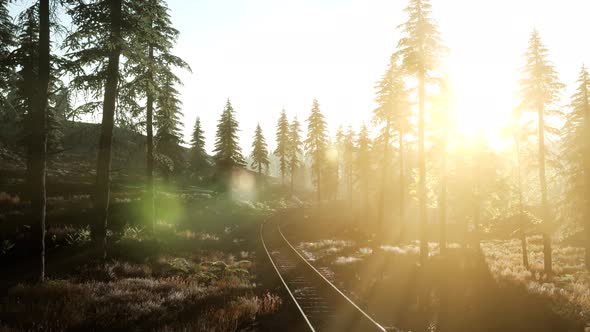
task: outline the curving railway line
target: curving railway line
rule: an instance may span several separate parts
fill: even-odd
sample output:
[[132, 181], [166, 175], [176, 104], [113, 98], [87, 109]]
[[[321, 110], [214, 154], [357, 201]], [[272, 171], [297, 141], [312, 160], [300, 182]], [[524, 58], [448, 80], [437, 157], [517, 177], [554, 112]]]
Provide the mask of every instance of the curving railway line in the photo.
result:
[[301, 314], [310, 331], [385, 331], [387, 330], [375, 321], [326, 278], [302, 256], [286, 238], [281, 230], [279, 222], [275, 216], [260, 226], [260, 235], [263, 246], [271, 262], [286, 290]]

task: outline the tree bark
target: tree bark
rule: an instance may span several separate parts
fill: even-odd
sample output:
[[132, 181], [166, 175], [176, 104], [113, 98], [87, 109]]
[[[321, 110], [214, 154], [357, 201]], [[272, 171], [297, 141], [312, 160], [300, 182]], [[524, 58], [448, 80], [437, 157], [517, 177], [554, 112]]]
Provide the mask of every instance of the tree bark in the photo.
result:
[[39, 281], [43, 282], [45, 278], [45, 245], [46, 211], [46, 177], [47, 121], [48, 92], [50, 71], [50, 45], [49, 0], [39, 0], [39, 53], [38, 78], [35, 85], [32, 120], [31, 155], [32, 159], [31, 164], [31, 176], [33, 192], [31, 194], [31, 205], [33, 213], [33, 217], [39, 224], [39, 262], [37, 276]]
[[318, 160], [317, 171], [317, 193], [318, 205], [321, 206], [321, 165]]
[[103, 111], [98, 152], [95, 204], [97, 216], [97, 221], [93, 231], [95, 239], [102, 247], [102, 261], [106, 260], [107, 246], [107, 236], [110, 188], [110, 176], [112, 145], [112, 141], [119, 76], [119, 64], [121, 49], [120, 41], [121, 23], [121, 0], [110, 0], [111, 25], [110, 38], [114, 46], [109, 52], [107, 70], [107, 74], [103, 104]]
[[353, 202], [353, 175], [352, 156], [351, 156], [348, 170], [347, 175], [348, 181], [347, 185], [348, 183], [349, 203], [349, 207], [352, 208]]
[[516, 152], [517, 156], [517, 173], [519, 204], [519, 216], [520, 234], [522, 253], [523, 266], [527, 269], [529, 268], [528, 253], [527, 246], [527, 242], [525, 230], [525, 226], [523, 209], [523, 205], [522, 182], [521, 175], [520, 144], [519, 133], [517, 130], [514, 135], [514, 139]]
[[[584, 121], [584, 133], [586, 145], [586, 150], [584, 154], [584, 164], [585, 186], [585, 198], [590, 199], [590, 146], [588, 145], [590, 141], [590, 107], [587, 86], [588, 80], [587, 82], [588, 77], [584, 74], [583, 91], [583, 95], [585, 104]], [[590, 205], [586, 203], [586, 207], [585, 215], [586, 219], [584, 224], [586, 236], [585, 261], [586, 269], [590, 271]]]
[[401, 242], [405, 239], [405, 231], [406, 227], [405, 220], [405, 165], [404, 140], [404, 132], [403, 123], [400, 123], [399, 138], [399, 161], [400, 181], [399, 204], [399, 216], [400, 230], [399, 237], [398, 241]]
[[154, 94], [154, 89], [155, 87], [153, 75], [153, 67], [154, 63], [153, 46], [149, 45], [148, 55], [149, 59], [148, 78], [147, 96], [146, 115], [147, 148], [147, 158], [146, 162], [147, 180], [147, 204], [149, 221], [152, 227], [152, 232], [155, 232], [156, 224], [154, 198], [154, 179], [153, 175], [154, 165], [154, 145], [153, 122]]
[[420, 233], [420, 264], [425, 264], [428, 258], [428, 245], [427, 222], [426, 186], [426, 172], [425, 149], [425, 76], [424, 69], [420, 69], [418, 80], [419, 88], [418, 94], [419, 102], [419, 134], [419, 183], [418, 187], [419, 207]]
[[390, 139], [390, 134], [389, 136], [391, 125], [389, 118], [386, 123], [385, 129], [384, 146], [383, 161], [381, 179], [382, 182], [379, 194], [377, 216], [377, 224], [379, 233], [383, 236], [384, 211], [384, 207], [385, 193], [387, 185], [387, 173], [389, 169], [389, 165]]
[[544, 270], [547, 275], [551, 275], [552, 271], [552, 256], [550, 230], [551, 225], [549, 211], [549, 207], [547, 197], [547, 185], [546, 181], [545, 158], [544, 129], [544, 107], [539, 105], [538, 112], [538, 125], [539, 147], [539, 177], [540, 181], [543, 227], [544, 263]]
[[290, 182], [290, 196], [292, 197], [294, 194], [294, 177], [295, 167], [293, 166], [291, 167]]
[[446, 227], [447, 201], [447, 156], [446, 152], [447, 146], [447, 141], [446, 122], [445, 124], [445, 128], [443, 128], [441, 153], [442, 151], [441, 172], [441, 193], [439, 201], [440, 223], [440, 242], [439, 246], [441, 255], [445, 253], [446, 249], [447, 241]]
[[473, 235], [473, 247], [480, 251], [480, 227], [479, 227], [481, 215], [481, 200], [482, 196], [481, 194], [480, 175], [478, 174], [478, 170], [481, 165], [482, 157], [482, 151], [475, 150], [473, 157], [473, 160], [471, 167], [471, 174], [473, 189], [472, 195], [473, 203], [473, 224], [474, 228]]

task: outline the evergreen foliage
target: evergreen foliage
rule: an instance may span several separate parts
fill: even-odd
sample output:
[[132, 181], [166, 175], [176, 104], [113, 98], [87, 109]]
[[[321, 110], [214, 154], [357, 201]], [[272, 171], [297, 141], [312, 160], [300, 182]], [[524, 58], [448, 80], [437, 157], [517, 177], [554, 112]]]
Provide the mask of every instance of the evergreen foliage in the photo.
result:
[[369, 205], [369, 180], [371, 176], [371, 167], [372, 163], [371, 152], [372, 144], [367, 126], [363, 124], [360, 129], [358, 137], [356, 141], [356, 148], [357, 152], [355, 160], [355, 168], [356, 180], [359, 185], [361, 193], [363, 207], [366, 215]]
[[312, 163], [312, 173], [315, 177], [315, 181], [317, 192], [318, 202], [321, 202], [321, 194], [322, 172], [325, 160], [326, 160], [326, 155], [328, 143], [327, 128], [326, 122], [324, 117], [320, 110], [318, 102], [315, 98], [312, 107], [311, 113], [307, 120], [308, 130], [307, 137], [304, 143], [306, 152], [310, 156]]
[[0, 116], [7, 112], [6, 100], [10, 87], [11, 78], [15, 69], [15, 65], [11, 58], [12, 48], [17, 45], [16, 38], [16, 27], [13, 23], [13, 19], [10, 15], [8, 8], [9, 0], [0, 0]]
[[437, 66], [439, 58], [444, 49], [441, 44], [440, 34], [438, 30], [437, 25], [431, 16], [432, 12], [432, 7], [429, 0], [410, 0], [405, 10], [409, 19], [398, 27], [402, 31], [403, 37], [399, 40], [397, 55], [401, 60], [403, 70], [417, 79], [418, 89], [418, 177], [418, 187], [419, 217], [421, 228], [420, 253], [420, 261], [423, 265], [428, 258], [428, 242], [426, 230], [427, 224], [426, 168], [425, 143], [425, 120], [426, 84]]
[[279, 167], [281, 174], [281, 178], [283, 185], [285, 182], [285, 178], [288, 171], [288, 157], [289, 135], [289, 124], [285, 110], [282, 111], [277, 124], [276, 137], [277, 147], [274, 153], [279, 159]]
[[205, 141], [204, 132], [202, 128], [201, 121], [199, 117], [197, 117], [194, 127], [192, 135], [191, 144], [191, 158], [190, 160], [192, 171], [198, 173], [202, 172], [204, 168], [209, 167], [208, 156], [205, 149]]
[[268, 169], [270, 162], [268, 158], [268, 148], [260, 126], [260, 124], [258, 124], [255, 131], [254, 140], [252, 146], [253, 149], [251, 155], [252, 161], [251, 166], [257, 171], [259, 175], [262, 175], [264, 168]]
[[235, 167], [241, 168], [245, 166], [245, 163], [238, 140], [238, 131], [239, 131], [237, 119], [235, 117], [235, 113], [229, 99], [228, 99], [217, 126], [216, 138], [214, 150], [215, 155], [214, 156], [218, 169], [223, 172], [228, 171]]
[[301, 167], [302, 161], [300, 158], [302, 151], [301, 131], [300, 124], [296, 116], [292, 121], [289, 127], [289, 136], [288, 155], [287, 153], [288, 160], [289, 172], [291, 177], [290, 182], [291, 189], [291, 193], [293, 193], [294, 187], [294, 181], [297, 170]]
[[[558, 78], [557, 73], [548, 58], [548, 50], [543, 44], [536, 29], [531, 35], [528, 48], [525, 54], [525, 65], [522, 70], [523, 77], [520, 81], [521, 88], [520, 92], [522, 100], [521, 108], [526, 111], [531, 111], [537, 114], [538, 138], [538, 160], [541, 201], [543, 226], [544, 266], [546, 274], [552, 274], [551, 233], [551, 214], [547, 194], [546, 163], [549, 152], [546, 148], [545, 141], [545, 135], [558, 134], [557, 130], [550, 125], [552, 121], [547, 121], [547, 117], [560, 116], [560, 112], [550, 109], [558, 100], [560, 91], [563, 87]], [[549, 159], [555, 160], [550, 155]]]
[[586, 67], [582, 66], [577, 82], [578, 86], [576, 92], [571, 96], [570, 110], [567, 114], [566, 121], [562, 130], [563, 146], [563, 156], [566, 162], [567, 197], [566, 202], [573, 220], [583, 225], [586, 234], [586, 256], [585, 260], [586, 268], [590, 270], [590, 77]]

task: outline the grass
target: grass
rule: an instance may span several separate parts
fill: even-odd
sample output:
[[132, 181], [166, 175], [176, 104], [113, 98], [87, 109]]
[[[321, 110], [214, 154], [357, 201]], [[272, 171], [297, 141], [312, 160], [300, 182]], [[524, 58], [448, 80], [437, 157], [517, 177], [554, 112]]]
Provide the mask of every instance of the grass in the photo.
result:
[[[250, 260], [237, 260], [234, 255], [202, 248], [203, 242], [194, 242], [200, 248], [198, 252], [177, 251], [175, 256], [170, 253], [147, 256], [140, 262], [121, 256], [108, 262], [104, 267], [91, 264], [82, 266], [67, 274], [40, 284], [19, 284], [8, 291], [8, 306], [13, 313], [10, 319], [4, 320], [4, 327], [22, 330], [58, 331], [72, 329], [96, 329], [100, 330], [121, 329], [125, 330], [152, 329], [165, 331], [188, 330], [234, 331], [239, 327], [252, 322], [257, 316], [274, 312], [280, 305], [281, 299], [275, 294], [260, 294], [253, 280], [255, 275], [254, 266]], [[122, 237], [127, 250], [150, 240], [141, 236], [142, 232]]]
[[543, 274], [543, 249], [541, 237], [535, 237], [528, 240], [530, 270], [525, 269], [522, 262], [521, 242], [517, 240], [499, 241], [490, 241], [482, 242], [482, 248], [492, 275], [501, 283], [509, 283], [521, 285], [530, 293], [542, 296], [551, 300], [555, 311], [568, 318], [582, 321], [590, 325], [590, 275], [584, 267], [584, 249], [555, 244], [553, 248], [553, 269], [555, 276], [550, 279]]
[[[257, 283], [255, 255], [257, 226], [264, 215], [274, 210], [273, 205], [266, 203], [230, 202], [221, 197], [205, 198], [183, 194], [182, 199], [187, 201], [178, 205], [179, 214], [163, 214], [154, 236], [149, 227], [136, 224], [125, 224], [110, 231], [109, 261], [103, 266], [92, 263], [92, 257], [80, 257], [77, 262], [67, 260], [91, 245], [89, 226], [82, 224], [51, 224], [47, 234], [49, 246], [53, 248], [61, 247], [64, 254], [57, 262], [49, 260], [48, 282], [40, 284], [19, 284], [9, 289], [5, 302], [0, 304], [0, 330], [60, 331], [65, 330], [115, 330], [192, 331], [196, 330], [219, 331], [235, 331], [250, 326], [259, 317], [279, 310], [282, 302], [279, 296], [263, 290]], [[13, 242], [3, 246], [6, 255], [11, 255]]]
[[[543, 249], [541, 237], [530, 237], [528, 242], [530, 269], [526, 269], [522, 264], [521, 244], [519, 239], [482, 241], [481, 246], [489, 272], [500, 287], [512, 288], [517, 287], [533, 297], [538, 297], [550, 302], [552, 310], [565, 319], [577, 322], [582, 325], [590, 325], [590, 273], [585, 269], [584, 260], [585, 250], [581, 248], [568, 246], [557, 243], [553, 245], [553, 266], [554, 276], [548, 279], [543, 272]], [[402, 245], [383, 245], [376, 251], [351, 241], [329, 239], [312, 242], [303, 242], [299, 244], [299, 248], [305, 251], [308, 257], [315, 257], [320, 265], [328, 266], [336, 272], [342, 272], [345, 266], [355, 271], [348, 272], [356, 275], [361, 267], [358, 263], [369, 258], [375, 254], [383, 254], [400, 259], [410, 259], [417, 262], [419, 255], [419, 243], [416, 241]], [[431, 258], [435, 260], [438, 253], [438, 243], [430, 242], [429, 249]], [[448, 247], [457, 248], [457, 244], [452, 244]]]

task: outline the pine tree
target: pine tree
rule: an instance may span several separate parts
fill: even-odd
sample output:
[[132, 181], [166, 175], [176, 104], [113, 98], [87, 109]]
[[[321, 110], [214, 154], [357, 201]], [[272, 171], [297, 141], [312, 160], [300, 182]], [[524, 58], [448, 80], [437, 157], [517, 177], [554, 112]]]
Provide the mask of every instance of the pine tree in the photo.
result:
[[55, 117], [63, 121], [66, 121], [70, 119], [73, 120], [75, 115], [74, 109], [72, 104], [71, 95], [70, 89], [64, 83], [60, 81], [56, 91], [53, 98], [55, 105]]
[[296, 172], [300, 166], [302, 162], [300, 159], [300, 156], [302, 152], [302, 148], [301, 133], [300, 124], [296, 116], [291, 123], [289, 129], [289, 135], [288, 158], [288, 162], [290, 177], [290, 181], [291, 195], [293, 195], [294, 189], [294, 180]]
[[402, 69], [398, 66], [396, 57], [392, 56], [388, 67], [380, 82], [377, 85], [377, 99], [378, 106], [373, 112], [373, 122], [383, 126], [377, 139], [383, 147], [381, 167], [381, 186], [379, 194], [377, 212], [377, 220], [379, 227], [383, 226], [385, 194], [388, 182], [388, 175], [390, 171], [391, 151], [391, 143], [397, 131], [399, 142], [400, 172], [400, 225], [403, 233], [404, 222], [405, 186], [404, 181], [405, 177], [404, 160], [404, 138], [409, 122], [409, 114], [408, 95], [405, 84], [403, 80]]
[[343, 172], [341, 165], [343, 165], [343, 160], [345, 140], [345, 135], [343, 125], [339, 125], [339, 126], [336, 132], [335, 139], [335, 149], [337, 154], [335, 164], [336, 188], [336, 198], [338, 198], [338, 193], [339, 193], [341, 173]]
[[[123, 47], [128, 41], [128, 36], [132, 27], [138, 26], [138, 22], [131, 22], [135, 17], [130, 1], [126, 0], [101, 0], [88, 3], [73, 1], [66, 11], [70, 14], [75, 30], [65, 38], [65, 42], [71, 63], [70, 69], [73, 73], [72, 85], [94, 96], [103, 96], [101, 129], [98, 147], [96, 186], [96, 191], [94, 195], [94, 205], [96, 212], [97, 222], [93, 224], [93, 236], [97, 242], [102, 244], [103, 250], [102, 258], [106, 260], [108, 218], [110, 190], [110, 179], [113, 133], [115, 121], [115, 110], [117, 105], [119, 81], [123, 81], [120, 76], [120, 58], [124, 50], [128, 58], [133, 58], [129, 53], [135, 50], [131, 47]], [[85, 110], [94, 111], [101, 106], [98, 102], [92, 102], [84, 106]]]
[[204, 168], [208, 166], [208, 156], [205, 150], [205, 142], [204, 133], [202, 127], [201, 122], [199, 117], [197, 117], [194, 127], [192, 135], [191, 146], [191, 165], [193, 172], [197, 173], [201, 173]]
[[523, 77], [520, 82], [521, 88], [522, 105], [523, 109], [537, 113], [538, 136], [539, 146], [538, 158], [542, 213], [542, 217], [544, 228], [543, 234], [544, 254], [544, 269], [547, 274], [552, 274], [551, 236], [550, 231], [551, 223], [550, 219], [551, 217], [547, 194], [546, 165], [546, 158], [545, 135], [555, 131], [550, 128], [546, 116], [554, 115], [554, 113], [547, 109], [555, 104], [559, 97], [559, 93], [563, 86], [559, 81], [557, 74], [553, 66], [548, 59], [548, 51], [541, 41], [538, 33], [535, 29], [531, 35], [529, 42], [529, 46], [525, 55], [526, 63], [523, 69]]
[[354, 157], [356, 152], [355, 143], [355, 133], [350, 125], [344, 137], [343, 144], [343, 172], [346, 185], [349, 203], [349, 206], [352, 206], [353, 198], [353, 189], [354, 179], [353, 175], [354, 169]]
[[47, 125], [51, 68], [50, 45], [50, 13], [49, 0], [39, 0], [35, 11], [38, 24], [37, 30], [38, 34], [35, 45], [31, 47], [32, 53], [37, 56], [31, 59], [30, 78], [23, 83], [29, 86], [29, 113], [28, 117], [31, 133], [28, 145], [29, 151], [28, 171], [30, 176], [31, 192], [31, 204], [33, 219], [39, 223], [39, 229], [37, 233], [39, 237], [38, 247], [40, 260], [38, 267], [38, 280], [43, 282], [45, 277], [45, 263], [46, 181], [47, 141], [48, 134]]
[[244, 167], [245, 163], [241, 150], [238, 143], [238, 123], [236, 119], [233, 107], [228, 99], [217, 126], [216, 140], [214, 150], [215, 156], [214, 156], [218, 169], [224, 173], [236, 167]]
[[370, 139], [367, 126], [364, 123], [361, 127], [356, 144], [357, 153], [356, 158], [356, 170], [358, 182], [360, 187], [363, 204], [363, 208], [365, 212], [365, 216], [367, 215], [369, 207], [369, 181], [371, 170], [371, 139]]
[[180, 145], [183, 141], [182, 136], [182, 123], [181, 118], [182, 114], [180, 110], [181, 103], [178, 97], [178, 92], [174, 84], [178, 82], [177, 78], [171, 71], [164, 71], [160, 74], [164, 77], [159, 78], [160, 83], [158, 97], [156, 101], [155, 124], [157, 131], [155, 138], [155, 146], [159, 159], [166, 162], [160, 165], [165, 177], [172, 175], [172, 173], [178, 173], [184, 163], [183, 151]]
[[317, 192], [318, 203], [321, 204], [321, 199], [322, 197], [321, 192], [322, 174], [328, 143], [326, 124], [324, 117], [320, 110], [318, 100], [314, 99], [311, 113], [307, 120], [308, 128], [308, 132], [307, 137], [304, 143], [306, 151], [311, 158], [312, 164], [312, 173], [315, 177], [315, 181]]
[[452, 92], [449, 85], [449, 81], [446, 77], [439, 80], [440, 90], [435, 103], [437, 109], [432, 116], [432, 122], [436, 128], [436, 140], [435, 145], [437, 150], [440, 155], [440, 193], [438, 197], [439, 218], [440, 228], [440, 236], [439, 249], [441, 254], [445, 253], [447, 246], [447, 198], [448, 194], [447, 185], [448, 181], [447, 160], [447, 144], [450, 128], [450, 118], [451, 106]]
[[577, 222], [582, 222], [586, 238], [586, 249], [585, 260], [586, 268], [590, 270], [590, 77], [585, 66], [582, 66], [577, 83], [578, 85], [576, 92], [571, 98], [570, 110], [567, 115], [566, 122], [562, 131], [563, 143], [563, 155], [567, 162], [567, 172], [568, 194], [567, 201]]
[[281, 114], [278, 121], [277, 126], [276, 135], [277, 147], [274, 153], [279, 159], [279, 165], [281, 174], [282, 184], [285, 185], [285, 177], [287, 173], [288, 169], [288, 157], [287, 159], [289, 140], [289, 124], [285, 110], [282, 110]]
[[527, 244], [524, 216], [524, 202], [522, 186], [521, 157], [521, 139], [522, 131], [521, 133], [520, 123], [522, 116], [522, 111], [518, 108], [513, 109], [512, 125], [514, 149], [516, 159], [517, 187], [516, 185], [518, 200], [518, 216], [520, 229], [519, 232], [521, 242], [523, 265], [527, 270], [529, 266]]
[[5, 104], [6, 96], [9, 91], [9, 85], [15, 69], [15, 65], [11, 56], [12, 48], [16, 46], [16, 27], [13, 23], [12, 18], [9, 13], [8, 6], [8, 0], [0, 0], [0, 116], [5, 110]]
[[[27, 172], [31, 172], [32, 150], [33, 117], [35, 104], [37, 100], [34, 92], [39, 65], [39, 44], [40, 24], [39, 20], [40, 10], [39, 2], [37, 2], [23, 11], [18, 17], [18, 31], [17, 42], [18, 46], [13, 51], [11, 55], [11, 62], [19, 68], [13, 80], [13, 87], [14, 93], [11, 105], [17, 116], [17, 120], [24, 134], [23, 139], [28, 155]], [[50, 55], [50, 76], [47, 108], [46, 109], [47, 152], [55, 152], [61, 149], [61, 141], [63, 137], [62, 129], [64, 119], [62, 113], [69, 105], [63, 95], [64, 85], [57, 76], [62, 59], [54, 55]], [[58, 29], [57, 22], [52, 22], [51, 29]]]
[[409, 17], [405, 23], [399, 26], [405, 36], [398, 43], [398, 53], [402, 61], [404, 69], [408, 74], [415, 76], [418, 82], [418, 146], [419, 180], [418, 187], [419, 217], [421, 228], [420, 255], [420, 261], [423, 265], [428, 257], [427, 228], [426, 175], [425, 136], [425, 121], [426, 81], [436, 67], [438, 58], [443, 49], [440, 42], [440, 35], [435, 21], [431, 18], [432, 8], [429, 0], [410, 0], [405, 10]]
[[252, 161], [251, 166], [255, 168], [260, 176], [263, 174], [263, 169], [266, 168], [268, 169], [270, 162], [268, 158], [268, 150], [266, 142], [261, 129], [260, 125], [258, 124], [255, 131], [254, 140], [252, 146], [253, 149], [251, 155]]
[[[160, 0], [150, 0], [135, 4], [137, 15], [146, 24], [141, 24], [135, 33], [131, 35], [130, 44], [137, 50], [144, 50], [137, 54], [131, 53], [132, 57], [125, 65], [125, 76], [135, 78], [128, 83], [124, 84], [127, 93], [139, 100], [145, 99], [147, 148], [146, 161], [148, 201], [151, 210], [149, 214], [152, 225], [155, 225], [154, 202], [154, 184], [153, 173], [155, 156], [154, 155], [154, 118], [169, 124], [160, 127], [158, 140], [160, 145], [158, 158], [161, 168], [165, 171], [165, 175], [169, 174], [173, 169], [178, 170], [182, 161], [180, 148], [174, 144], [181, 141], [178, 129], [179, 125], [177, 120], [180, 116], [178, 102], [164, 109], [157, 109], [161, 114], [154, 114], [154, 105], [163, 99], [174, 100], [175, 96], [160, 96], [166, 93], [176, 93], [174, 85], [181, 83], [178, 77], [172, 72], [173, 68], [185, 69], [190, 71], [188, 64], [180, 58], [172, 54], [172, 49], [177, 40], [179, 33], [172, 25], [168, 9], [165, 2]], [[166, 121], [164, 117], [170, 117]]]

